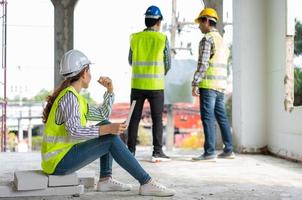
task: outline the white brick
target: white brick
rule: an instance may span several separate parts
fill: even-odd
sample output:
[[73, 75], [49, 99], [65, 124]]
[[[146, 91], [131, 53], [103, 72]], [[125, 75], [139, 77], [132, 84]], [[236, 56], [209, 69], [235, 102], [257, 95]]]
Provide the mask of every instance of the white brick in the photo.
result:
[[79, 182], [77, 173], [71, 173], [73, 174], [65, 175], [49, 175], [48, 178], [48, 185], [49, 187], [66, 186], [79, 185]]
[[43, 189], [47, 188], [48, 180], [48, 178], [46, 174], [40, 170], [31, 170], [27, 171], [18, 171], [14, 172], [14, 184], [17, 190], [19, 191], [28, 190], [32, 190]]
[[77, 185], [79, 186], [74, 186], [54, 187], [49, 187], [45, 189], [39, 190], [19, 191], [14, 190], [11, 186], [0, 186], [0, 198], [7, 197], [19, 197], [38, 196], [49, 196], [68, 195], [79, 195], [84, 193], [84, 187], [83, 185]]
[[84, 185], [85, 188], [94, 188], [95, 186], [95, 178], [93, 177], [94, 178], [90, 177], [80, 177], [79, 179], [79, 183], [80, 185]]
[[96, 175], [95, 171], [89, 171], [85, 172], [79, 171], [78, 174], [79, 179], [79, 183], [80, 185], [84, 185], [85, 188], [94, 188], [96, 183], [96, 179], [95, 178]]

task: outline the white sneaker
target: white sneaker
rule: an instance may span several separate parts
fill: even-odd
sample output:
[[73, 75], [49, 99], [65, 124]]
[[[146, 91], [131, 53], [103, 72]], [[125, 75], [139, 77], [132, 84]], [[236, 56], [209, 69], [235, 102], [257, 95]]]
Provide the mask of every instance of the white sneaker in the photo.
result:
[[97, 187], [97, 191], [105, 192], [114, 191], [128, 191], [132, 189], [132, 186], [129, 184], [125, 184], [116, 180], [112, 178], [109, 178], [109, 179], [102, 181], [98, 181]]
[[175, 195], [175, 191], [170, 189], [168, 189], [163, 185], [153, 180], [151, 180], [151, 181], [145, 184], [140, 186], [139, 190], [139, 194], [145, 196], [153, 196], [164, 197], [173, 196]]

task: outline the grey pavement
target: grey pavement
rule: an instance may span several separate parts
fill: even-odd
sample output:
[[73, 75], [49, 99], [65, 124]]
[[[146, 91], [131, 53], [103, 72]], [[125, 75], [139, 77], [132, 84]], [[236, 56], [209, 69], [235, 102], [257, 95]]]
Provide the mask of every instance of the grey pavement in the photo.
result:
[[[125, 171], [115, 163], [113, 167], [113, 176], [117, 179], [126, 183], [130, 183], [134, 186], [132, 191], [124, 192], [109, 192], [105, 193], [97, 192], [91, 189], [86, 191], [79, 197], [63, 196], [43, 197], [3, 198], [1, 199], [56, 200], [85, 199], [83, 200], [132, 199], [182, 199], [187, 200], [191, 199], [196, 200], [302, 200], [302, 164], [289, 161], [271, 156], [263, 155], [236, 154], [236, 159], [230, 160], [218, 159], [217, 162], [191, 161], [191, 157], [198, 156], [202, 150], [194, 150], [176, 149], [165, 152], [172, 157], [172, 161], [168, 162], [155, 163], [151, 163], [151, 147], [139, 147], [137, 151], [137, 158], [141, 164], [150, 175], [168, 187], [173, 188], [176, 192], [176, 196], [163, 198], [153, 197], [144, 197], [138, 195], [139, 183]], [[38, 151], [31, 153], [0, 153], [0, 185], [4, 185], [13, 180], [13, 172], [19, 170], [31, 170], [40, 169], [40, 155]], [[98, 176], [99, 162], [95, 161], [78, 172], [84, 173], [95, 172]]]

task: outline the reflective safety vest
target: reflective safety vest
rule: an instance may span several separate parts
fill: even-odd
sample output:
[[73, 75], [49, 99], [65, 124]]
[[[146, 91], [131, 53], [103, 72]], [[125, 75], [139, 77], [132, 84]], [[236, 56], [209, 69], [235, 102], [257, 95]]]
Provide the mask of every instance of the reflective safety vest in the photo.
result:
[[214, 41], [215, 49], [214, 55], [210, 58], [209, 62], [209, 66], [206, 72], [205, 71], [205, 75], [199, 84], [199, 88], [213, 89], [216, 90], [223, 90], [227, 88], [227, 63], [229, 55], [229, 50], [227, 46], [225, 45], [221, 36], [218, 32], [210, 32], [205, 35], [205, 37], [212, 37]]
[[131, 42], [130, 42], [132, 53], [132, 77], [131, 88], [137, 89], [150, 90], [160, 90], [164, 89], [164, 75], [165, 71], [164, 62], [164, 50], [166, 43], [166, 36], [160, 32], [152, 31], [143, 31], [131, 35]]
[[64, 95], [69, 91], [73, 93], [77, 97], [79, 105], [80, 118], [80, 122], [82, 126], [86, 126], [86, 115], [88, 111], [86, 99], [80, 95], [72, 86], [70, 86], [63, 90], [62, 90], [54, 102], [51, 109], [46, 123], [43, 137], [41, 155], [42, 153], [42, 168], [44, 172], [48, 174], [52, 174], [55, 170], [57, 165], [62, 159], [65, 155], [73, 146], [82, 140], [72, 140], [71, 136], [67, 131], [65, 127], [65, 123], [61, 124], [57, 124], [55, 120], [56, 113], [59, 105], [59, 102]]

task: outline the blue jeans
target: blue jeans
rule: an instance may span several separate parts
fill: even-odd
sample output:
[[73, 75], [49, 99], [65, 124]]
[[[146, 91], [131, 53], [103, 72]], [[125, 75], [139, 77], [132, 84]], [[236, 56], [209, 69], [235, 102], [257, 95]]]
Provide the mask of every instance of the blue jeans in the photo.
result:
[[112, 175], [112, 156], [116, 162], [137, 180], [138, 180], [140, 184], [144, 184], [148, 182], [151, 178], [148, 173], [144, 170], [135, 158], [130, 152], [122, 141], [119, 136], [115, 135], [105, 135], [97, 138], [91, 139], [81, 143], [74, 145], [68, 153], [62, 159], [57, 166], [53, 175], [63, 175], [72, 173], [81, 168], [87, 165], [100, 157], [100, 177], [107, 177]]
[[219, 125], [221, 132], [222, 139], [224, 146], [223, 151], [227, 153], [233, 151], [232, 138], [230, 126], [227, 117], [225, 109], [224, 98], [224, 93], [209, 89], [199, 88], [200, 96], [200, 111], [204, 132], [205, 139], [204, 146], [204, 155], [207, 156], [211, 155], [215, 155], [216, 134], [215, 131], [215, 117]]

